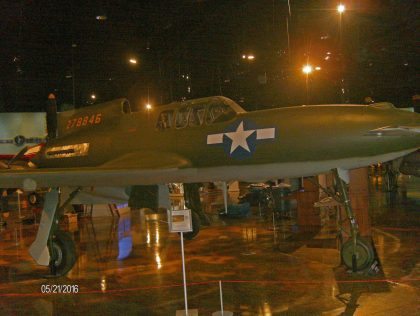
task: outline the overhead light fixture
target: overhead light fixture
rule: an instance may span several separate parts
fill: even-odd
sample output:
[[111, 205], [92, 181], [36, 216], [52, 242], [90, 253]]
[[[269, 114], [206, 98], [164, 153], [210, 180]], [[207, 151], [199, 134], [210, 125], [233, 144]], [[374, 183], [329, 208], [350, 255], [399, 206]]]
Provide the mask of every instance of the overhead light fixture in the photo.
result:
[[313, 71], [313, 67], [310, 65], [305, 65], [304, 67], [303, 65], [302, 71], [303, 73], [308, 74], [312, 72]]
[[337, 10], [340, 14], [344, 12], [345, 10], [345, 5], [341, 4], [340, 3], [337, 7]]

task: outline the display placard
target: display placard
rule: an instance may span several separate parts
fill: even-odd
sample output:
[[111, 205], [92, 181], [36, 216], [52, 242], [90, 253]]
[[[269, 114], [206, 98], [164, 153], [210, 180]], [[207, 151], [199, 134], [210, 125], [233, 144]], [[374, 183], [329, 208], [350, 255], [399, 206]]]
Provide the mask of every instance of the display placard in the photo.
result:
[[168, 215], [169, 231], [172, 232], [190, 232], [193, 230], [192, 227], [192, 223], [191, 210], [189, 209], [184, 209], [182, 210], [168, 210]]

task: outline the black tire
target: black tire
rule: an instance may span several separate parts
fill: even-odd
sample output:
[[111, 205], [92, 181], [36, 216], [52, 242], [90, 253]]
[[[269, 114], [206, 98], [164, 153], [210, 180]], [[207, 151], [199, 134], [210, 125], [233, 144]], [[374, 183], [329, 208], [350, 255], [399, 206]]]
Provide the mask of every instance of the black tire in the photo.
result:
[[54, 249], [49, 249], [51, 255], [56, 257], [51, 261], [50, 266], [51, 270], [55, 276], [62, 276], [67, 274], [71, 270], [74, 265], [76, 261], [76, 255], [75, 246], [74, 242], [69, 233], [62, 231], [57, 231], [54, 235], [52, 242], [52, 248]]
[[374, 259], [374, 252], [371, 243], [359, 237], [358, 236], [356, 244], [356, 250], [354, 254], [353, 247], [353, 243], [352, 239], [347, 240], [342, 246], [341, 251], [341, 255], [342, 261], [346, 266], [354, 271], [354, 272], [363, 270], [369, 267], [373, 263]]
[[196, 212], [192, 211], [191, 210], [192, 220], [192, 225], [193, 231], [191, 232], [185, 233], [183, 234], [184, 238], [184, 239], [191, 240], [195, 238], [198, 234], [200, 230], [201, 222], [199, 216]]
[[31, 206], [35, 206], [39, 204], [40, 200], [39, 195], [36, 193], [30, 193], [28, 197], [28, 201]]

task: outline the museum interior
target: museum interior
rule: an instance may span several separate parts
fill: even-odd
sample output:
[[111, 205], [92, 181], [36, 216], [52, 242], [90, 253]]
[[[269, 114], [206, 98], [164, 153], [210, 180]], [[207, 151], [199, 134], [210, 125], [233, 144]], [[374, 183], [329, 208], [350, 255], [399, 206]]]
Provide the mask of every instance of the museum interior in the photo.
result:
[[252, 316], [394, 316], [420, 315], [420, 114], [418, 38], [418, 2], [387, 0], [242, 0], [64, 1], [20, 1], [4, 1], [0, 6], [0, 292], [0, 316], [31, 315]]
[[[372, 253], [373, 259], [368, 267], [354, 273], [342, 263], [339, 248], [346, 224], [339, 225], [341, 211], [338, 203], [327, 197], [309, 180], [295, 179], [291, 181], [252, 184], [232, 181], [227, 188], [227, 213], [224, 206], [223, 183], [207, 183], [199, 187], [201, 206], [208, 221], [193, 239], [184, 241], [186, 281], [189, 315], [212, 315], [221, 310], [221, 302], [226, 315], [271, 315], [389, 315], [416, 314], [418, 310], [419, 237], [420, 181], [416, 177], [400, 175], [393, 181], [387, 173], [386, 165], [356, 170], [351, 176], [358, 180], [349, 193], [356, 197], [354, 207], [361, 235], [373, 243]], [[34, 238], [39, 224], [43, 192], [38, 193], [36, 198], [20, 191], [11, 193], [9, 200], [9, 212], [3, 213], [0, 236], [1, 268], [0, 304], [4, 315], [48, 315], [75, 314], [110, 315], [116, 312], [137, 315], [183, 315], [176, 312], [184, 309], [184, 302], [180, 235], [168, 231], [168, 214], [147, 208], [130, 208], [126, 205], [75, 205], [59, 225], [74, 239], [78, 256], [73, 268], [64, 276], [51, 278], [46, 267], [38, 266], [27, 252]], [[174, 204], [182, 203], [185, 191], [181, 184], [172, 184], [170, 196]], [[317, 181], [329, 181], [330, 175], [318, 176]], [[343, 232], [339, 234], [339, 226], [343, 226]]]

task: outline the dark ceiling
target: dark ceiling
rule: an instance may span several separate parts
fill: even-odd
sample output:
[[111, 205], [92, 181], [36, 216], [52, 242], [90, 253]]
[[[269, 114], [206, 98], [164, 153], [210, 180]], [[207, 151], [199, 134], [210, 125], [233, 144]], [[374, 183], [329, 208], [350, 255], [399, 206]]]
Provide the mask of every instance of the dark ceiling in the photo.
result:
[[[94, 93], [98, 102], [125, 96], [139, 106], [148, 99], [155, 104], [197, 97], [222, 94], [232, 98], [248, 109], [308, 103], [362, 102], [367, 95], [378, 101], [387, 100], [402, 106], [410, 105], [412, 96], [418, 93], [418, 58], [417, 53], [418, 23], [417, 14], [419, 7], [418, 1], [363, 0], [343, 1], [348, 8], [341, 18], [336, 9], [337, 1], [271, 0], [247, 1], [173, 1], [165, 0], [143, 1], [4, 1], [0, 6], [0, 32], [2, 43], [0, 50], [0, 111], [39, 111], [43, 109], [48, 94], [54, 92], [60, 105], [75, 103], [77, 107], [93, 102], [90, 96]], [[321, 68], [306, 77], [301, 70], [306, 62]], [[139, 62], [135, 65], [128, 62], [129, 58], [136, 58]], [[255, 58], [251, 60], [241, 58], [252, 54]]]

